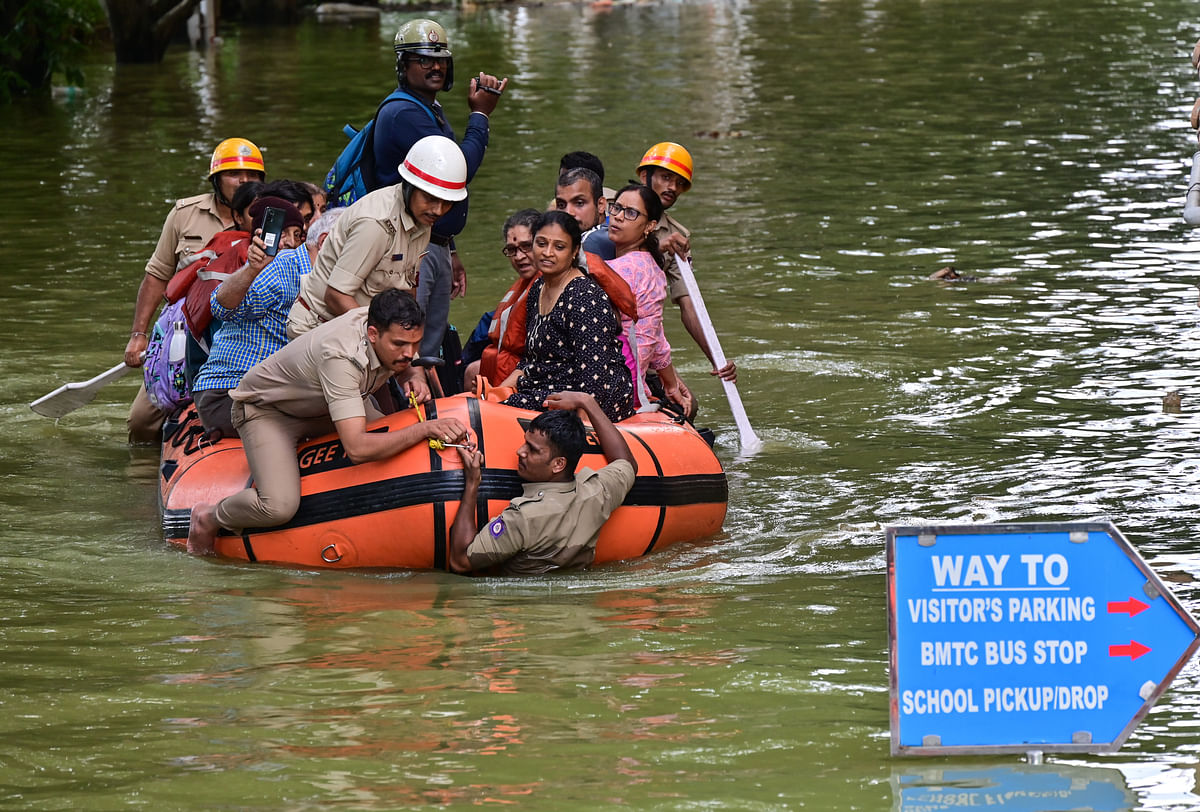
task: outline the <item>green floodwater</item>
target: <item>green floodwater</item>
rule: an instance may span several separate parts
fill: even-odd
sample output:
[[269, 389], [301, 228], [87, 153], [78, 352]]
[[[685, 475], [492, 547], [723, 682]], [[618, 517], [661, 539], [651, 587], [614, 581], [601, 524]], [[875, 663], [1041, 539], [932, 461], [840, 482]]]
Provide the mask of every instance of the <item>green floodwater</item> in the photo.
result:
[[[365, 121], [392, 83], [391, 36], [403, 16], [385, 13], [382, 24], [232, 30], [206, 55], [174, 47], [162, 65], [114, 67], [108, 52], [95, 52], [85, 93], [0, 109], [0, 162], [7, 204], [0, 222], [0, 427], [0, 805], [32, 809], [195, 808], [838, 809], [902, 809], [900, 788], [914, 781], [973, 783], [956, 771], [1019, 766], [1016, 757], [914, 760], [890, 758], [883, 528], [890, 523], [1112, 519], [1196, 611], [1200, 359], [1196, 279], [1200, 249], [1179, 218], [1194, 139], [1186, 118], [1200, 86], [1187, 58], [1200, 32], [1195, 4], [1166, 0], [1053, 3], [748, 0], [659, 2], [596, 11], [583, 4], [510, 7], [436, 16], [449, 28], [460, 84], [478, 69], [510, 77], [460, 244], [470, 284], [451, 317], [467, 331], [510, 284], [498, 228], [511, 209], [548, 201], [559, 155], [575, 148], [598, 153], [618, 186], [650, 143], [681, 140], [696, 157], [696, 185], [672, 211], [693, 230], [697, 272], [765, 451], [743, 459], [723, 395], [670, 310], [677, 365], [700, 396], [730, 480], [730, 514], [719, 537], [575, 576], [518, 581], [417, 573], [311, 572], [195, 560], [163, 544], [158, 528], [155, 455], [124, 445], [124, 416], [137, 382], [115, 383], [90, 406], [56, 423], [33, 415], [26, 404], [63, 382], [90, 377], [120, 360], [136, 288], [171, 200], [203, 191], [208, 154], [219, 139], [242, 134], [264, 147], [270, 176], [320, 180], [344, 141], [341, 125]], [[1200, 674], [1191, 663], [1117, 756], [1046, 757], [1078, 780], [1109, 779], [1136, 809], [1197, 809]], [[978, 282], [943, 286], [924, 278], [949, 263]], [[467, 113], [461, 88], [443, 98], [460, 135]], [[1183, 414], [1162, 414], [1162, 395], [1182, 392]]]

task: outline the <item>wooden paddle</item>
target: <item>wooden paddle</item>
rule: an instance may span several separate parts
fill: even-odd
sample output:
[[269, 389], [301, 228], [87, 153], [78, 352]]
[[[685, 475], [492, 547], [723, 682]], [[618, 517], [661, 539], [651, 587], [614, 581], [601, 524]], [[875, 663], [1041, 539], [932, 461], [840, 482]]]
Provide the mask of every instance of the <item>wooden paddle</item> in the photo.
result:
[[[719, 369], [727, 363], [697, 284], [690, 262], [679, 255], [675, 255], [677, 264], [693, 302], [699, 320], [710, 350], [715, 367]], [[722, 383], [739, 432], [742, 454], [752, 454], [761, 450], [763, 445], [751, 427], [736, 385], [729, 381], [722, 379]]]
[[78, 409], [92, 401], [100, 389], [124, 376], [128, 371], [134, 368], [123, 362], [86, 381], [68, 383], [32, 402], [29, 407], [37, 414], [56, 419], [64, 416]]

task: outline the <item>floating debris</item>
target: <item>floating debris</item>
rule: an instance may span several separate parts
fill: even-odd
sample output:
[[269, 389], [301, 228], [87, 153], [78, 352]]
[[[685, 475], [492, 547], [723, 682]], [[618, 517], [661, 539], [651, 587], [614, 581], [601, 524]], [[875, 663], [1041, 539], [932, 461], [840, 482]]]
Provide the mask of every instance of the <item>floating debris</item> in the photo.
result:
[[372, 19], [376, 20], [380, 18], [381, 12], [380, 7], [358, 5], [350, 3], [322, 3], [316, 7], [315, 12], [318, 17], [325, 20], [334, 19], [342, 20], [365, 19]]
[[84, 88], [76, 86], [53, 86], [51, 90], [52, 98], [59, 100], [72, 101], [82, 97], [85, 93]]
[[703, 130], [694, 132], [695, 136], [700, 138], [715, 139], [738, 138], [746, 137], [748, 133], [744, 131], [736, 130], [723, 131], [715, 130]]
[[977, 281], [977, 277], [970, 277], [964, 276], [958, 273], [954, 266], [945, 266], [927, 277], [931, 280], [947, 282], [973, 282]]

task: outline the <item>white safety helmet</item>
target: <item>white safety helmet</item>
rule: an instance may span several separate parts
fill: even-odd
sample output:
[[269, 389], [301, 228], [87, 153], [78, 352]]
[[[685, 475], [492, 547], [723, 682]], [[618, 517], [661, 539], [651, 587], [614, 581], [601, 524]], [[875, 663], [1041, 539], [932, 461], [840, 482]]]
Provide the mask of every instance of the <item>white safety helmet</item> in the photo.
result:
[[432, 196], [447, 201], [459, 201], [467, 198], [467, 167], [464, 155], [459, 147], [452, 139], [439, 135], [431, 135], [420, 139], [411, 148], [398, 168], [399, 174], [404, 181]]

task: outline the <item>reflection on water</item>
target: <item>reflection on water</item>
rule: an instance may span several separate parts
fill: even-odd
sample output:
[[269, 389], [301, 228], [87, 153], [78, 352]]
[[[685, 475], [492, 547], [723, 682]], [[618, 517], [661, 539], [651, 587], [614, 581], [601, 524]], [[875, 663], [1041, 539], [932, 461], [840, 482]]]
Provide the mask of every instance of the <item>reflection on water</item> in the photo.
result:
[[988, 807], [1009, 812], [1020, 810], [1039, 812], [1049, 809], [1085, 809], [1097, 812], [1119, 812], [1130, 809], [1137, 801], [1127, 787], [1124, 776], [1119, 770], [1063, 765], [983, 767], [975, 769], [953, 768], [949, 769], [912, 767], [893, 770], [892, 780], [897, 812], [939, 812], [967, 807]]
[[[52, 424], [24, 406], [53, 387], [111, 367], [124, 345], [132, 298], [170, 200], [202, 191], [206, 155], [220, 138], [243, 134], [262, 144], [271, 175], [320, 180], [343, 141], [341, 125], [367, 120], [392, 77], [390, 35], [404, 15], [385, 13], [382, 24], [233, 30], [207, 55], [173, 52], [162, 66], [113, 66], [99, 53], [82, 100], [14, 106], [0, 120], [0, 157], [14, 204], [0, 225], [6, 283], [0, 298], [4, 444], [0, 456], [0, 640], [6, 713], [0, 727], [0, 789], [21, 808], [128, 804], [390, 808], [502, 803], [529, 808], [890, 808], [895, 763], [888, 755], [883, 526], [924, 521], [1113, 520], [1195, 612], [1198, 417], [1197, 242], [1178, 220], [1193, 142], [1186, 117], [1198, 89], [1186, 55], [1200, 33], [1193, 6], [1174, 0], [1140, 3], [896, 3], [889, 0], [662, 0], [601, 10], [570, 4], [446, 14], [462, 78], [479, 69], [511, 77], [483, 169], [472, 184], [472, 224], [459, 243], [471, 284], [451, 318], [469, 326], [510, 284], [495, 234], [510, 209], [546, 203], [559, 155], [578, 148], [598, 153], [618, 186], [650, 142], [680, 139], [696, 156], [696, 187], [672, 211], [692, 229], [698, 277], [765, 451], [742, 459], [722, 392], [668, 310], [677, 367], [700, 396], [730, 478], [730, 513], [720, 536], [576, 576], [512, 582], [431, 574], [304, 573], [191, 560], [164, 547], [157, 534], [155, 458], [121, 446], [131, 380], [109, 387], [92, 406]], [[1120, 770], [1142, 809], [1195, 809], [1197, 666], [1191, 664], [1118, 755], [1060, 763]], [[947, 263], [978, 282], [945, 286], [925, 277]], [[462, 132], [464, 98], [450, 93], [447, 114]], [[1166, 392], [1182, 393], [1182, 412], [1162, 413]]]

